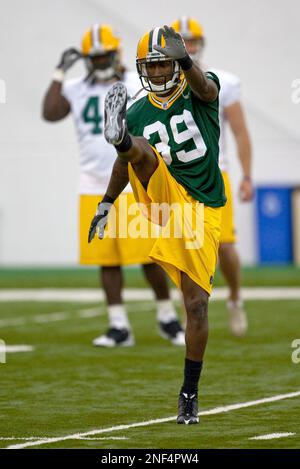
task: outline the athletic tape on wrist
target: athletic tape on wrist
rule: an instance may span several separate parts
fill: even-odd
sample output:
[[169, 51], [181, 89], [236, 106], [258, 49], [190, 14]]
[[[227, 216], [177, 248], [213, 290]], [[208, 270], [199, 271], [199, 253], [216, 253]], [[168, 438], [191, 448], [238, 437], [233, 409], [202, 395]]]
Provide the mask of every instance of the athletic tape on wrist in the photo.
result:
[[53, 81], [62, 82], [63, 82], [65, 73], [64, 72], [62, 69], [58, 68], [54, 71], [53, 78], [52, 76], [53, 80]]

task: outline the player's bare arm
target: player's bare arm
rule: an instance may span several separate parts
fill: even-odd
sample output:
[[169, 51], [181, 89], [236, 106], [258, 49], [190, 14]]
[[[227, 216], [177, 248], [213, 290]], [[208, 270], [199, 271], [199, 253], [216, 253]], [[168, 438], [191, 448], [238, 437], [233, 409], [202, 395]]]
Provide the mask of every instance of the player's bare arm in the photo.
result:
[[196, 96], [203, 101], [208, 102], [214, 101], [218, 95], [218, 89], [214, 81], [208, 78], [202, 71], [192, 60], [188, 54], [185, 47], [184, 42], [180, 34], [176, 33], [174, 29], [164, 25], [163, 32], [165, 40], [165, 45], [164, 47], [156, 45], [154, 48], [161, 53], [168, 57], [178, 61], [185, 75], [187, 81]]
[[53, 122], [58, 121], [64, 118], [69, 114], [71, 109], [69, 103], [62, 94], [62, 82], [57, 81], [53, 80], [48, 89], [46, 94], [44, 98], [42, 112], [43, 118], [48, 121]]
[[185, 76], [191, 88], [196, 96], [200, 99], [205, 102], [212, 102], [217, 98], [218, 94], [218, 89], [214, 81], [206, 77], [206, 76], [194, 62], [191, 69], [184, 71]]
[[74, 48], [70, 48], [63, 52], [59, 63], [55, 71], [53, 79], [47, 91], [43, 101], [42, 114], [44, 119], [51, 122], [59, 121], [64, 118], [69, 114], [71, 109], [69, 103], [62, 93], [62, 85], [65, 73], [82, 55]]
[[236, 102], [225, 108], [225, 116], [229, 123], [237, 144], [238, 155], [241, 165], [243, 173], [243, 177], [239, 189], [240, 196], [241, 200], [246, 202], [251, 200], [253, 197], [253, 187], [251, 177], [251, 143], [249, 133], [246, 124], [244, 113], [240, 102]]

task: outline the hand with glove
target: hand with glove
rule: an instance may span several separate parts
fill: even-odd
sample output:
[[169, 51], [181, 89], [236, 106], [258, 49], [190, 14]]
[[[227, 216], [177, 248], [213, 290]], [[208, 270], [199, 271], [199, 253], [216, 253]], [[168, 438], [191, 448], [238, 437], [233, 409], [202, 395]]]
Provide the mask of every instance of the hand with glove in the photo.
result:
[[186, 51], [185, 45], [181, 35], [172, 28], [165, 25], [161, 30], [162, 33], [165, 40], [165, 46], [163, 47], [156, 44], [153, 48], [165, 56], [165, 57], [178, 62], [192, 91], [201, 101], [208, 102], [212, 102], [217, 98], [219, 91], [217, 86], [211, 78], [206, 76], [206, 74], [200, 69], [199, 65], [195, 66], [193, 61]]
[[56, 68], [65, 72], [70, 68], [71, 68], [76, 61], [82, 57], [82, 55], [79, 51], [74, 48], [70, 48], [66, 50], [65, 50], [62, 55], [59, 63]]
[[162, 29], [162, 33], [165, 40], [165, 47], [157, 45], [154, 46], [154, 49], [171, 59], [178, 61], [181, 67], [184, 71], [189, 70], [193, 64], [192, 60], [188, 54], [183, 40], [180, 34], [176, 32], [173, 28], [165, 25]]
[[[104, 237], [104, 232], [108, 217], [110, 211], [113, 205], [113, 201], [111, 198], [112, 202], [105, 201], [105, 199], [103, 199], [98, 205], [94, 218], [92, 219], [89, 231], [88, 238], [88, 242], [90, 243], [93, 239], [97, 231], [97, 234], [99, 239], [103, 239]], [[106, 195], [106, 201], [108, 197]]]

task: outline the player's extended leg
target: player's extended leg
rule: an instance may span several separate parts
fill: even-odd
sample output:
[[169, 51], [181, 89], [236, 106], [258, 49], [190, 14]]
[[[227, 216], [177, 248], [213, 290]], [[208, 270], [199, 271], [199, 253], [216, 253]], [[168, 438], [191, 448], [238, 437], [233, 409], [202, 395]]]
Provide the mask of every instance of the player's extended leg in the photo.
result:
[[184, 346], [185, 344], [185, 335], [178, 318], [177, 313], [170, 298], [166, 274], [158, 264], [153, 263], [149, 264], [143, 264], [144, 273], [154, 292], [156, 297], [157, 319], [160, 334], [162, 337], [171, 341], [173, 345]]
[[202, 368], [203, 359], [208, 337], [208, 303], [209, 297], [208, 293], [197, 284], [186, 274], [181, 272], [181, 283], [183, 296], [187, 315], [186, 332], [186, 353], [184, 373], [184, 381], [179, 395], [177, 424], [191, 424], [198, 423], [198, 384]]
[[225, 278], [230, 291], [227, 306], [229, 314], [230, 329], [235, 336], [242, 336], [246, 333], [248, 325], [246, 312], [244, 311], [243, 302], [240, 295], [241, 275], [241, 267], [238, 253], [235, 247], [234, 243], [220, 243], [219, 250], [219, 263], [221, 271]]
[[121, 292], [123, 287], [123, 278], [122, 271], [120, 266], [104, 266], [100, 268], [100, 275], [102, 282], [102, 284], [106, 297], [109, 321], [109, 328], [107, 332], [93, 340], [93, 345], [103, 347], [126, 346], [130, 346], [134, 344], [134, 341], [127, 315], [125, 307], [123, 303]]
[[141, 137], [136, 137], [129, 135], [126, 123], [126, 115], [127, 93], [125, 86], [121, 82], [117, 82], [112, 87], [107, 94], [105, 100], [105, 127], [104, 131], [106, 140], [110, 143], [114, 145], [120, 158], [132, 164], [137, 176], [144, 186], [147, 185], [151, 176], [154, 172], [158, 165], [156, 157], [151, 147], [145, 138]]

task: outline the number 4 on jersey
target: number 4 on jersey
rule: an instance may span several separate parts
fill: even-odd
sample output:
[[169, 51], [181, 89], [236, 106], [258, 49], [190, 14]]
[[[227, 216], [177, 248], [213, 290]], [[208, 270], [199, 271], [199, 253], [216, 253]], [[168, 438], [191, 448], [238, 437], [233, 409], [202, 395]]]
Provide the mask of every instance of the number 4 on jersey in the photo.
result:
[[82, 117], [84, 122], [87, 123], [91, 123], [95, 124], [91, 131], [94, 134], [100, 134], [102, 133], [102, 129], [100, 125], [101, 121], [102, 121], [102, 117], [99, 111], [99, 97], [97, 96], [93, 96], [91, 97], [90, 97], [82, 113]]

